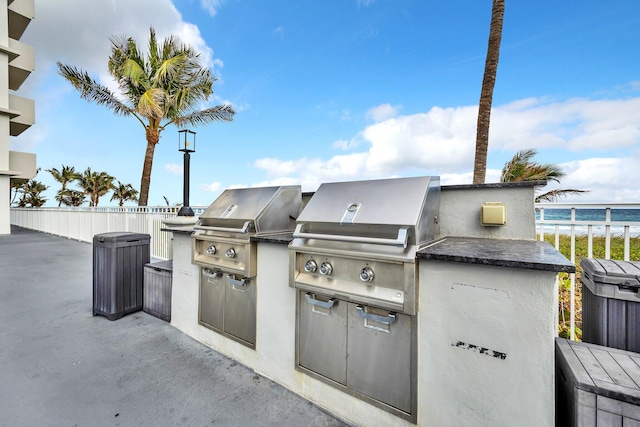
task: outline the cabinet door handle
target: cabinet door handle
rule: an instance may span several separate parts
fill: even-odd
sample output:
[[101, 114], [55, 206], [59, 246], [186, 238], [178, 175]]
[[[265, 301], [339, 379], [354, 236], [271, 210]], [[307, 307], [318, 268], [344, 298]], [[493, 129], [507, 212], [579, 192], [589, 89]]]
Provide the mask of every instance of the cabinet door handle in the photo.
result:
[[233, 274], [229, 274], [228, 273], [227, 278], [232, 285], [232, 289], [237, 291], [244, 292], [245, 292], [246, 281], [244, 278], [240, 279], [236, 279]]
[[305, 293], [305, 298], [308, 303], [315, 306], [321, 307], [327, 309], [329, 309], [333, 307], [335, 303], [335, 298], [331, 298], [330, 300], [326, 302], [318, 300], [313, 298], [311, 293]]
[[359, 316], [366, 320], [369, 320], [388, 325], [390, 325], [394, 323], [396, 319], [396, 313], [390, 312], [388, 316], [382, 316], [371, 313], [364, 312], [364, 307], [361, 305], [356, 305], [356, 309]]

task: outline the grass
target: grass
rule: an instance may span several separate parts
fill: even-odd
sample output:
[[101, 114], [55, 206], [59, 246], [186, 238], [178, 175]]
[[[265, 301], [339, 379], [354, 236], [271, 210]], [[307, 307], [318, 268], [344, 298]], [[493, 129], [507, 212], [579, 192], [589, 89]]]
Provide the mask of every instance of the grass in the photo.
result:
[[[575, 236], [575, 263], [577, 269], [575, 283], [575, 325], [576, 339], [581, 341], [582, 333], [582, 290], [580, 261], [588, 255], [588, 241], [587, 236]], [[559, 273], [559, 319], [558, 332], [561, 337], [570, 338], [570, 304], [571, 286], [570, 275], [566, 273]], [[624, 238], [620, 236], [611, 236], [610, 259], [615, 260], [624, 260]], [[593, 237], [592, 258], [605, 258], [605, 237]], [[640, 237], [630, 238], [629, 250], [629, 261], [640, 261]], [[559, 251], [570, 260], [571, 253], [571, 237], [567, 235], [559, 235]], [[545, 241], [555, 246], [555, 234], [545, 234]]]

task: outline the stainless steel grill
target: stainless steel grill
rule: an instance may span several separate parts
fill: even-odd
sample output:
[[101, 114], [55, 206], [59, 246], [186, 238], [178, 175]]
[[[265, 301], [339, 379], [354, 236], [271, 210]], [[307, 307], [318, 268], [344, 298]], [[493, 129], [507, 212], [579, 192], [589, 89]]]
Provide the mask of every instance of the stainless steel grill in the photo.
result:
[[412, 315], [416, 313], [417, 307], [416, 252], [435, 237], [439, 231], [437, 220], [440, 190], [438, 177], [418, 177], [393, 179], [322, 184], [298, 218], [290, 253], [291, 257], [290, 285], [298, 289], [314, 291], [356, 302], [371, 304]]
[[252, 236], [292, 232], [303, 201], [300, 186], [271, 187], [233, 189], [225, 190], [205, 211], [200, 217], [192, 237], [192, 262], [200, 267], [200, 284], [199, 323], [204, 326], [255, 349], [256, 304], [257, 244], [251, 241]]
[[439, 235], [438, 219], [440, 188], [438, 176], [322, 184], [299, 216], [290, 247], [290, 285], [297, 290], [296, 357], [297, 369], [413, 422], [417, 420], [416, 369], [418, 290], [416, 252]]

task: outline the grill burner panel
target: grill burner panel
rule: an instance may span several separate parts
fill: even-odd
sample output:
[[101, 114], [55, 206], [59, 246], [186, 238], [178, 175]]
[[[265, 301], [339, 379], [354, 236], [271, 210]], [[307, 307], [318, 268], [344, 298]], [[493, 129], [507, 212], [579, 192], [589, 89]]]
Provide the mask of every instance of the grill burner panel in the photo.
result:
[[[194, 263], [203, 267], [212, 267], [236, 274], [245, 277], [252, 277], [256, 275], [256, 258], [257, 250], [256, 245], [241, 239], [234, 239], [219, 237], [202, 235], [194, 240]], [[227, 252], [232, 250], [236, 253], [234, 257], [227, 256]], [[215, 247], [215, 252], [211, 249]]]
[[[415, 302], [405, 297], [414, 294], [412, 286], [415, 282], [416, 264], [411, 263], [368, 260], [357, 258], [330, 256], [319, 254], [298, 253], [294, 261], [296, 274], [295, 280], [296, 288], [309, 291], [316, 291], [329, 296], [352, 302], [375, 305], [397, 311], [414, 311]], [[331, 274], [322, 274], [319, 269], [313, 272], [306, 272], [305, 267], [310, 260], [319, 266], [324, 263], [329, 263], [332, 267]], [[363, 270], [373, 272], [373, 279], [364, 281], [361, 277]], [[411, 292], [404, 292], [408, 287]]]

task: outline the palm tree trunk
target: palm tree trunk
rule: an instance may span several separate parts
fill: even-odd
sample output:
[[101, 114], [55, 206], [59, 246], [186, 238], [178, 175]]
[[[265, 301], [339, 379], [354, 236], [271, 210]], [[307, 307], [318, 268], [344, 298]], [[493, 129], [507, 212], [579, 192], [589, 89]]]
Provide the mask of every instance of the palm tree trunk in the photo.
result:
[[156, 144], [159, 142], [159, 131], [150, 125], [146, 127], [146, 136], [147, 144], [143, 166], [140, 188], [140, 196], [138, 202], [138, 206], [147, 206], [148, 201], [148, 197], [153, 160], [154, 153]]
[[487, 54], [479, 104], [477, 127], [476, 145], [473, 180], [473, 184], [481, 184], [485, 183], [489, 132], [493, 91], [496, 79], [499, 57], [505, 5], [503, 0], [493, 0], [491, 20]]

